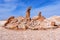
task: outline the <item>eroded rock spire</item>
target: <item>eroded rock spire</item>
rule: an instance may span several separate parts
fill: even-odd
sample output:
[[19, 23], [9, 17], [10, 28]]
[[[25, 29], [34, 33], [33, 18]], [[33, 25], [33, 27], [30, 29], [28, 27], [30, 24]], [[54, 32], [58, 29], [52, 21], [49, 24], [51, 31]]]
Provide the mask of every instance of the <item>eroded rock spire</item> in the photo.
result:
[[43, 21], [45, 18], [45, 17], [41, 15], [41, 12], [39, 12], [37, 20]]
[[26, 19], [29, 20], [30, 20], [30, 13], [31, 7], [29, 7], [26, 12]]
[[41, 14], [41, 12], [39, 12], [38, 17], [39, 17], [43, 16]]

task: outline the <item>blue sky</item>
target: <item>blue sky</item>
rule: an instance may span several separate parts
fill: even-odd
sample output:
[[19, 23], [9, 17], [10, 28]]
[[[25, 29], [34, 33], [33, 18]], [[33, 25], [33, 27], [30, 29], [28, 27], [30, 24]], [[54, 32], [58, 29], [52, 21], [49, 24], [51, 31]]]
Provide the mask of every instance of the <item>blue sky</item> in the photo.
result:
[[26, 12], [26, 10], [30, 5], [32, 7], [31, 12], [31, 17], [36, 16], [37, 16], [39, 11], [41, 11], [43, 16], [48, 17], [55, 15], [58, 15], [59, 17], [60, 13], [60, 0], [0, 0], [0, 20], [6, 19], [11, 16], [25, 16]]

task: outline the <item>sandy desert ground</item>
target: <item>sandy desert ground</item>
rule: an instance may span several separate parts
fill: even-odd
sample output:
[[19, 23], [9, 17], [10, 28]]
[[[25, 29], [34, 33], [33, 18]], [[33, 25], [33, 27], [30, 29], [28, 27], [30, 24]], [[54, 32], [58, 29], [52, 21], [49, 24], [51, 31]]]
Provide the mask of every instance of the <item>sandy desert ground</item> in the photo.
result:
[[60, 28], [55, 29], [43, 30], [22, 30], [24, 31], [20, 30], [14, 30], [6, 29], [2, 27], [0, 27], [0, 40], [60, 40]]

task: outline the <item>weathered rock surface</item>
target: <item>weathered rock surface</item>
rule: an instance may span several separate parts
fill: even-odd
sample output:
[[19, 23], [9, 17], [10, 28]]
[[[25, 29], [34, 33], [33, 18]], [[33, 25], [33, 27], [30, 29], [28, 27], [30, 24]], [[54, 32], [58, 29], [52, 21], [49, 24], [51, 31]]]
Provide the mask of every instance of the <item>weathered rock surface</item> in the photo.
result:
[[46, 17], [42, 16], [41, 12], [39, 12], [38, 16], [36, 16], [32, 18], [30, 18], [30, 13], [31, 7], [29, 7], [26, 12], [26, 16], [24, 17], [20, 16], [15, 18], [14, 16], [11, 16], [7, 21], [4, 26], [5, 28], [14, 29], [25, 29], [23, 30], [29, 29], [33, 29], [34, 31], [34, 29], [38, 30], [45, 29], [54, 29], [60, 27], [60, 16], [53, 16], [49, 18], [44, 18]]

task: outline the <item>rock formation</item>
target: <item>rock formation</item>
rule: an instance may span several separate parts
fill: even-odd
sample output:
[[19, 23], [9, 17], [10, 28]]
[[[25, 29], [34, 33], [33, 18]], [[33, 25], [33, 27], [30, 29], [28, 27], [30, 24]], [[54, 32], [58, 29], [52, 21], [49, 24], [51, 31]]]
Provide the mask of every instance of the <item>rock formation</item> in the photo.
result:
[[11, 29], [17, 29], [17, 24], [18, 26], [17, 22], [18, 20], [14, 18], [13, 20], [8, 23], [5, 27]]
[[9, 23], [14, 19], [14, 16], [11, 16], [4, 25], [5, 26]]
[[36, 16], [31, 19], [30, 17], [30, 13], [31, 7], [29, 7], [26, 12], [26, 17], [24, 17], [20, 16], [15, 18], [14, 16], [11, 16], [4, 25], [4, 27], [11, 29], [24, 29], [22, 30], [30, 29], [35, 30], [48, 29], [52, 29], [60, 27], [60, 16], [54, 16], [49, 18], [45, 18], [45, 17], [41, 15], [41, 12], [39, 12], [38, 16]]
[[41, 12], [39, 12], [38, 16], [35, 17], [37, 18], [33, 17], [29, 25], [29, 29], [36, 29], [40, 28], [40, 25], [43, 20], [44, 22], [45, 17], [41, 15]]
[[[30, 13], [31, 7], [30, 7], [27, 9], [26, 16], [25, 18], [21, 16], [16, 18], [12, 17], [10, 17], [7, 21], [4, 26], [7, 28], [12, 29], [24, 29], [24, 31], [27, 27], [27, 26], [31, 20], [30, 15]], [[12, 19], [13, 19], [13, 20], [12, 21]]]
[[34, 20], [38, 20], [42, 21], [46, 18], [40, 14], [42, 13], [40, 11], [38, 15], [38, 16], [33, 17], [32, 19]]
[[41, 22], [39, 30], [40, 29], [51, 29], [55, 27], [54, 25], [56, 24], [54, 22], [47, 19], [46, 19], [42, 22]]
[[31, 7], [29, 7], [26, 12], [26, 20], [30, 21], [31, 20], [30, 15], [30, 13]]
[[40, 28], [42, 28], [45, 29], [43, 28], [48, 29], [54, 29], [60, 27], [59, 24], [60, 26], [60, 16], [53, 16], [51, 17], [46, 19], [41, 23]]
[[45, 17], [41, 15], [41, 12], [39, 12], [37, 20], [43, 21], [45, 18]]

